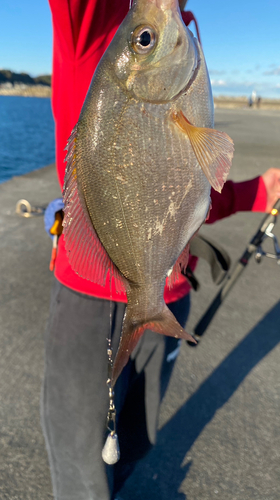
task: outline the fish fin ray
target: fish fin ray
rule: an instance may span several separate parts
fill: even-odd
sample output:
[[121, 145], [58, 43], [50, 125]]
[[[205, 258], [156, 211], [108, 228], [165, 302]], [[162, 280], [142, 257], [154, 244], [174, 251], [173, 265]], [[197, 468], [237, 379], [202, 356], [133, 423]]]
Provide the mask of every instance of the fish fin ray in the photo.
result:
[[77, 125], [73, 130], [67, 144], [66, 148], [67, 152], [65, 160], [67, 163], [63, 191], [64, 210], [63, 229], [66, 250], [68, 255], [69, 262], [74, 271], [81, 277], [103, 286], [105, 286], [108, 271], [110, 274], [110, 279], [114, 278], [115, 288], [117, 293], [126, 292], [125, 280], [113, 263], [99, 239], [90, 219], [85, 203], [81, 201], [78, 191], [76, 165], [76, 157], [75, 152], [77, 136]]
[[164, 335], [187, 340], [196, 344], [195, 339], [181, 327], [175, 317], [166, 305], [164, 303], [164, 307], [162, 311], [152, 318], [140, 321], [133, 321], [130, 312], [129, 305], [127, 308], [126, 313], [124, 318], [122, 334], [119, 346], [113, 366], [112, 380], [113, 386], [122, 371], [122, 370], [127, 363], [131, 354], [145, 330], [150, 330]]
[[182, 271], [186, 271], [189, 259], [189, 243], [188, 243], [183, 250], [179, 256], [173, 267], [172, 271], [169, 277], [167, 283], [170, 290], [178, 280], [180, 275]]
[[197, 159], [204, 173], [211, 185], [216, 191], [221, 192], [223, 186], [229, 173], [234, 151], [234, 145], [232, 140], [226, 133], [210, 128], [196, 127], [191, 124], [184, 115], [182, 111], [172, 112], [172, 119], [179, 128], [182, 131], [187, 134]]

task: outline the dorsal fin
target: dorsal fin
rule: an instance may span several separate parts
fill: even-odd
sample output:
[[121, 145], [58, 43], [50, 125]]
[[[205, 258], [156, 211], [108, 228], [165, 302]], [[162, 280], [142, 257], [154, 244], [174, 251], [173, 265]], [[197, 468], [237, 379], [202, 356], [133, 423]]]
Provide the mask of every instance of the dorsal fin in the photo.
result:
[[126, 288], [125, 284], [125, 280], [113, 263], [99, 239], [93, 226], [84, 201], [80, 197], [78, 192], [75, 149], [77, 138], [77, 124], [71, 134], [66, 147], [67, 153], [65, 159], [67, 163], [65, 175], [63, 191], [64, 209], [63, 232], [65, 240], [65, 245], [70, 265], [79, 276], [104, 286], [108, 271], [110, 274], [110, 278], [114, 277], [115, 286], [117, 293], [125, 292]]

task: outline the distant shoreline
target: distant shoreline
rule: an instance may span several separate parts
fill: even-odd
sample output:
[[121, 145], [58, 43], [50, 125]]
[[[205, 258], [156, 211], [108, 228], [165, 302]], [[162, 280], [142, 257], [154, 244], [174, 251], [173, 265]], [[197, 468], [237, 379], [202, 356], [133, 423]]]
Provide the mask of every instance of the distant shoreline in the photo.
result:
[[37, 84], [33, 85], [29, 85], [21, 83], [17, 83], [13, 84], [8, 82], [0, 85], [0, 95], [9, 96], [16, 96], [50, 98], [51, 96], [51, 87], [46, 85]]
[[[248, 97], [244, 96], [233, 97], [229, 96], [219, 96], [214, 98], [214, 103], [216, 108], [225, 108], [229, 109], [244, 108], [248, 108]], [[252, 104], [252, 108], [255, 109], [278, 110], [280, 110], [280, 99], [261, 98], [259, 105], [256, 102]]]
[[[0, 95], [9, 96], [39, 97], [50, 98], [51, 96], [51, 87], [47, 85], [43, 85], [39, 84], [31, 85], [20, 83], [11, 84], [11, 83], [0, 84]], [[244, 108], [248, 107], [248, 98], [245, 96], [232, 97], [230, 96], [219, 96], [214, 98], [214, 103], [216, 108], [228, 108], [226, 109]], [[261, 109], [280, 110], [280, 99], [274, 99], [262, 98], [259, 107]], [[257, 109], [257, 105], [254, 103], [252, 107]]]

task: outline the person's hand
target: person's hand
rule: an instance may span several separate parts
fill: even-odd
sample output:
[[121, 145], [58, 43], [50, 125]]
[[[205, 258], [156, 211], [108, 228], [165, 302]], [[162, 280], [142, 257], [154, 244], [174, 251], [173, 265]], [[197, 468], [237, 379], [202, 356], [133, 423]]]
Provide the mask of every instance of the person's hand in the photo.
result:
[[58, 198], [53, 200], [52, 200], [47, 207], [44, 216], [44, 221], [45, 229], [49, 236], [53, 237], [53, 236], [50, 232], [50, 231], [54, 225], [55, 221], [55, 217], [57, 212], [61, 211], [64, 207], [63, 199], [62, 198]]
[[262, 176], [266, 188], [267, 194], [267, 201], [266, 212], [269, 213], [278, 199], [280, 198], [280, 169], [274, 168], [269, 168]]

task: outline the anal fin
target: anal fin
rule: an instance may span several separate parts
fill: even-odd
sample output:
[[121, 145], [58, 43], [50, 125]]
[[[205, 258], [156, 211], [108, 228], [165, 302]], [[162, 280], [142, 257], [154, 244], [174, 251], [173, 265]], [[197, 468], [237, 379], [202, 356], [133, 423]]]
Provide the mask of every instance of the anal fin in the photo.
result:
[[168, 287], [171, 289], [179, 278], [180, 275], [182, 271], [186, 271], [189, 259], [189, 243], [188, 243], [183, 250], [179, 256], [173, 267], [171, 274], [168, 277]]
[[110, 277], [114, 279], [115, 288], [117, 292], [125, 292], [126, 288], [126, 282], [110, 258], [102, 244], [93, 226], [86, 207], [85, 203], [81, 198], [78, 191], [77, 176], [76, 153], [75, 153], [77, 137], [77, 126], [73, 129], [66, 148], [67, 152], [65, 160], [67, 163], [64, 182], [63, 199], [65, 207], [64, 209], [63, 230], [65, 241], [65, 245], [68, 256], [69, 262], [74, 271], [81, 277], [104, 286], [106, 281], [107, 273], [110, 272]]

